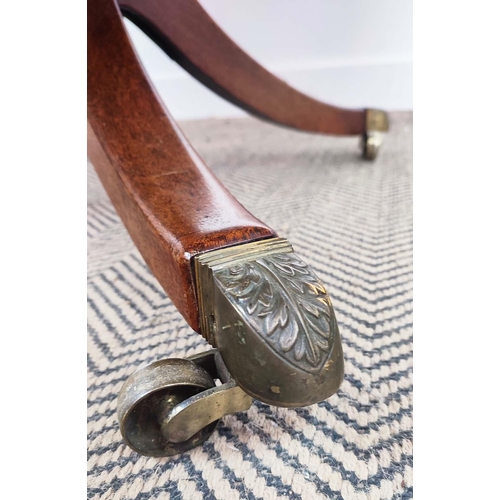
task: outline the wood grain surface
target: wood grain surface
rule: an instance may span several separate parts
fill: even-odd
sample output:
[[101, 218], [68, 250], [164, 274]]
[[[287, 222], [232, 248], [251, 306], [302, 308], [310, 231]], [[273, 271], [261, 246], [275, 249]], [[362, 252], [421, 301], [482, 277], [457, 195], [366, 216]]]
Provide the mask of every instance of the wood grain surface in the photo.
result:
[[124, 27], [117, 4], [112, 0], [88, 0], [88, 154], [108, 194], [136, 245], [150, 268], [173, 302], [194, 330], [199, 331], [199, 318], [191, 265], [192, 256], [204, 251], [275, 236], [275, 232], [252, 216], [221, 184], [206, 166], [187, 141], [155, 93], [137, 58]]

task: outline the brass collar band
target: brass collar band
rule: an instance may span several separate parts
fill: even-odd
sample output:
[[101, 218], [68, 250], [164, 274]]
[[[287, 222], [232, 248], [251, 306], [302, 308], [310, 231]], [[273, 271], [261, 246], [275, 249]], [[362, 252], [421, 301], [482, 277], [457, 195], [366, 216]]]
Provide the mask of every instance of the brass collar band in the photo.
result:
[[241, 263], [251, 261], [261, 257], [278, 253], [289, 253], [294, 251], [291, 245], [285, 238], [270, 238], [249, 243], [220, 249], [195, 256], [195, 276], [199, 309], [200, 313], [201, 335], [214, 347], [216, 347], [214, 337], [214, 324], [212, 316], [214, 308], [213, 299], [213, 273], [228, 266], [235, 266]]

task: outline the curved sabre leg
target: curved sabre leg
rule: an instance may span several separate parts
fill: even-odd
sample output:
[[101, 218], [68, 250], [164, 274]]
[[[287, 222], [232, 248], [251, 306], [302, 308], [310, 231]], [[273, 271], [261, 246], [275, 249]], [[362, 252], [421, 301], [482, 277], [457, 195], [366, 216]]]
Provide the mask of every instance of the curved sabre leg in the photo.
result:
[[[339, 333], [331, 301], [325, 289], [308, 266], [295, 255], [290, 244], [253, 216], [225, 189], [197, 155], [157, 97], [135, 54], [127, 35], [116, 3], [111, 0], [88, 0], [88, 134], [89, 156], [120, 217], [151, 270], [191, 327], [204, 336], [215, 349], [201, 356], [157, 362], [137, 372], [125, 384], [118, 398], [118, 411], [123, 437], [130, 446], [141, 453], [157, 456], [170, 455], [192, 448], [207, 439], [223, 414], [248, 408], [252, 397], [280, 406], [305, 406], [321, 401], [337, 391], [343, 377], [343, 359]], [[222, 381], [218, 387], [213, 379]]]
[[382, 133], [388, 130], [388, 117], [384, 111], [369, 109], [346, 109], [327, 104], [312, 98], [294, 89], [261, 66], [233, 42], [218, 26], [196, 0], [118, 0], [124, 16], [130, 19], [163, 49], [173, 59], [203, 84], [222, 97], [257, 117], [282, 125], [305, 131], [337, 135], [361, 135], [363, 156], [367, 159], [374, 159], [381, 143]]

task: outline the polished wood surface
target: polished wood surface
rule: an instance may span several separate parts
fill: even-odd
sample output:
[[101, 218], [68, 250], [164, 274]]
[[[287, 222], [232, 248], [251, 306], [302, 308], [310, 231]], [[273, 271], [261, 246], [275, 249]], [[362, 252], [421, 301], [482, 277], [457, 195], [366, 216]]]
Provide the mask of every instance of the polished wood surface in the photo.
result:
[[176, 125], [155, 93], [138, 60], [125, 30], [118, 7], [113, 0], [88, 0], [88, 134], [89, 156], [118, 213], [148, 265], [173, 302], [192, 327], [199, 332], [199, 318], [191, 265], [191, 258], [198, 253], [235, 244], [276, 236], [275, 232], [252, 216], [222, 185], [200, 159]]
[[[202, 83], [224, 98], [258, 117], [286, 126], [307, 131], [338, 135], [359, 135], [366, 132], [366, 109], [355, 110], [339, 108], [319, 101], [297, 91], [265, 69], [238, 47], [218, 26], [196, 0], [119, 0], [120, 7], [125, 16], [136, 24], [166, 52], [185, 69]], [[304, 9], [310, 8], [304, 1]]]

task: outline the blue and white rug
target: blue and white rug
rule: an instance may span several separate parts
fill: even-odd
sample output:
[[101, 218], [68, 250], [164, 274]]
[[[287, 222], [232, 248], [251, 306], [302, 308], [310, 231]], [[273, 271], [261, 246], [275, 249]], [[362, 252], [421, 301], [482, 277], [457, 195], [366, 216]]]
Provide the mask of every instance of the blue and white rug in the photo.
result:
[[186, 499], [190, 500], [283, 499], [412, 499], [412, 114], [392, 114], [392, 128], [375, 163], [359, 159], [356, 138], [339, 138], [295, 132], [252, 119], [199, 121], [180, 124], [191, 142], [222, 182], [253, 214], [291, 241], [297, 255], [310, 264], [330, 292], [341, 332], [347, 373], [339, 392], [321, 404], [299, 409], [275, 408], [257, 402], [246, 412], [226, 417], [203, 446], [179, 456], [160, 459], [140, 456], [122, 443], [116, 415], [116, 395], [127, 377], [142, 364], [166, 357], [183, 357], [208, 349], [202, 337], [191, 331], [143, 262], [103, 190], [93, 169], [89, 167], [88, 216], [88, 353], [88, 497], [94, 499]]

